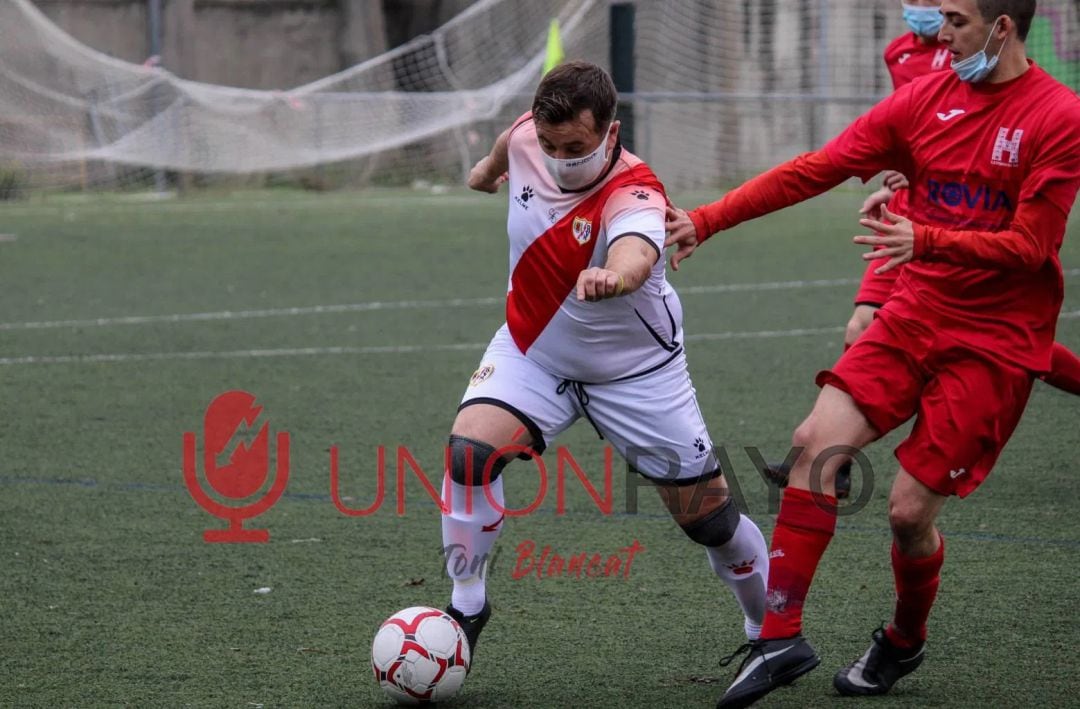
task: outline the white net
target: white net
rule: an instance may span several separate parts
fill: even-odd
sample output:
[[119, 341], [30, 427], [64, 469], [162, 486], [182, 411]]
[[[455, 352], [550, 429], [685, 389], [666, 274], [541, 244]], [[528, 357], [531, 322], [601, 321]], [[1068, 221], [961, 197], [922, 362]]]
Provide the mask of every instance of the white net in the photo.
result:
[[[566, 57], [592, 60], [624, 74], [624, 102], [620, 108], [626, 138], [672, 188], [712, 185], [744, 177], [824, 142], [891, 88], [880, 55], [889, 40], [905, 31], [896, 0], [480, 0], [435, 32], [333, 76], [283, 92], [245, 90], [182, 80], [163, 70], [121, 62], [82, 45], [58, 29], [27, 0], [0, 0], [0, 198], [9, 187], [150, 188], [168, 183], [196, 185], [232, 178], [264, 182], [286, 178], [314, 187], [409, 183], [416, 180], [458, 182], [504, 126], [528, 107], [541, 70], [549, 20], [559, 19]], [[1037, 58], [1076, 86], [1080, 21], [1077, 0], [1043, 0], [1030, 44], [1043, 54]], [[613, 16], [621, 39], [632, 39], [631, 66], [612, 67]]]
[[569, 40], [582, 33], [594, 0], [481, 0], [436, 32], [336, 75], [284, 92], [243, 90], [182, 80], [163, 70], [121, 62], [83, 46], [51, 24], [28, 0], [3, 0], [0, 9], [0, 159], [25, 167], [36, 183], [110, 184], [143, 180], [151, 169], [194, 174], [260, 174], [367, 159], [347, 169], [365, 174], [368, 179], [442, 175], [458, 178], [480, 140], [474, 128], [508, 112], [524, 110], [541, 72], [549, 19], [558, 18]]
[[[909, 30], [902, 19], [900, 0], [730, 0], [722, 2], [667, 0], [637, 3], [634, 111], [635, 152], [648, 160], [660, 176], [674, 186], [703, 186], [743, 179], [799, 153], [819, 147], [893, 89], [882, 56], [886, 45]], [[1079, 0], [1038, 0], [1038, 13], [1027, 42], [1029, 54], [1075, 89], [1080, 85], [1080, 6]]]

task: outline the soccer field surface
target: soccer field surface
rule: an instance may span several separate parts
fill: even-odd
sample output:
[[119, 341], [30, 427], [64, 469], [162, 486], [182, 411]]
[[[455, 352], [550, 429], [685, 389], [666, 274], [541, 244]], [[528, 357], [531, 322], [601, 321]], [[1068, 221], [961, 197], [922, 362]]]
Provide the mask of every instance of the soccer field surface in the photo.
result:
[[[441, 475], [443, 448], [461, 394], [501, 316], [507, 275], [506, 195], [374, 191], [320, 196], [271, 192], [153, 202], [75, 197], [0, 205], [0, 391], [5, 408], [0, 445], [0, 706], [388, 706], [370, 673], [369, 644], [382, 619], [412, 605], [446, 606], [450, 585], [442, 568], [438, 509], [409, 469], [403, 497], [395, 486], [398, 451], [404, 449], [433, 481]], [[947, 559], [924, 666], [883, 699], [840, 701], [831, 686], [833, 672], [865, 651], [871, 631], [891, 616], [893, 595], [886, 503], [902, 429], [867, 449], [874, 475], [861, 510], [842, 516], [808, 601], [805, 632], [823, 659], [820, 667], [792, 687], [770, 694], [762, 707], [1075, 706], [1080, 699], [1075, 651], [1080, 642], [1080, 526], [1076, 477], [1080, 469], [1080, 400], [1037, 383], [1024, 419], [987, 483], [968, 500], [951, 500], [941, 516]], [[541, 487], [536, 463], [514, 462], [504, 472], [509, 504], [519, 510], [542, 498], [532, 513], [508, 519], [488, 575], [494, 615], [480, 642], [474, 670], [452, 707], [712, 707], [735, 673], [717, 662], [743, 642], [742, 618], [730, 593], [647, 488], [634, 486], [616, 460], [610, 514], [602, 512], [570, 471], [560, 506], [554, 447], [545, 457], [548, 485]], [[863, 191], [841, 190], [715, 237], [670, 277], [683, 300], [690, 370], [715, 444], [725, 447], [750, 514], [770, 536], [777, 506], [744, 448], [781, 460], [816, 395], [813, 376], [837, 358], [862, 262], [852, 239]], [[272, 430], [291, 434], [290, 478], [282, 499], [243, 527], [270, 530], [268, 544], [206, 544], [202, 531], [228, 526], [193, 501], [182, 475], [182, 435], [188, 430], [203, 440], [203, 414], [213, 397], [232, 388], [254, 393]], [[551, 556], [529, 574], [518, 550], [622, 558], [635, 540], [642, 550], [612, 575], [548, 575]], [[1074, 214], [1062, 253], [1067, 291], [1058, 338], [1080, 352], [1080, 227]], [[559, 441], [598, 489], [603, 485], [604, 443], [580, 421]], [[384, 503], [367, 516], [347, 516], [334, 505], [330, 482], [330, 450], [339, 450], [341, 503], [357, 510], [375, 502], [379, 447], [387, 450]], [[690, 207], [715, 195], [683, 194], [675, 201]]]

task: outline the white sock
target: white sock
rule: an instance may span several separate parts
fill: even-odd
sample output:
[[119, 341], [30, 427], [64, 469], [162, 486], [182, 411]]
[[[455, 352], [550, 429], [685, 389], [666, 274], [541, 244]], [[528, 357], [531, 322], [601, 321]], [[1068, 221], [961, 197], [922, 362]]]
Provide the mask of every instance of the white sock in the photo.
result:
[[768, 580], [769, 552], [764, 537], [754, 522], [744, 515], [740, 515], [740, 522], [732, 538], [723, 546], [706, 549], [711, 568], [733, 592], [745, 616], [744, 627], [748, 639], [755, 640], [759, 636], [766, 609], [765, 602]]
[[[451, 486], [451, 512], [442, 516], [442, 538], [447, 571], [453, 582], [451, 601], [452, 606], [467, 616], [477, 613], [482, 609], [486, 598], [486, 574], [492, 548], [502, 529], [505, 506], [501, 476], [489, 484], [487, 491], [500, 508], [494, 507], [480, 485], [468, 487], [454, 482], [447, 475], [443, 484], [443, 499], [446, 499], [447, 485]], [[466, 499], [471, 494], [471, 511], [466, 513]]]

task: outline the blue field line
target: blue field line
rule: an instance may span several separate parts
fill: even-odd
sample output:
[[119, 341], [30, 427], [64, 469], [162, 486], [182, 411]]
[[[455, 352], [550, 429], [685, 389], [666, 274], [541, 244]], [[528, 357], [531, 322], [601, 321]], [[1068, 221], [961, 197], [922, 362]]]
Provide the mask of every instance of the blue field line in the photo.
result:
[[[101, 483], [91, 478], [52, 478], [0, 476], [0, 484], [11, 485], [52, 486], [118, 491], [188, 493], [186, 486], [155, 483], [129, 482], [121, 483]], [[1080, 549], [1080, 539], [1053, 539], [982, 532], [951, 530], [944, 528], [943, 533], [947, 538], [989, 543], [1023, 544]], [[886, 537], [891, 535], [891, 531], [885, 527], [851, 524], [838, 520], [837, 531]], [[621, 519], [670, 520], [669, 514], [616, 511], [607, 517], [596, 514], [598, 519], [610, 518]], [[332, 504], [332, 498], [329, 494], [311, 493], [286, 493], [281, 496], [286, 500], [301, 502], [316, 502]], [[429, 511], [437, 509], [434, 501], [427, 497], [419, 496], [407, 504]], [[755, 520], [763, 530], [768, 531], [774, 526], [771, 516]], [[585, 515], [574, 515], [574, 510], [568, 507], [563, 516], [580, 522]], [[549, 507], [544, 507], [531, 514], [554, 516], [556, 512]]]

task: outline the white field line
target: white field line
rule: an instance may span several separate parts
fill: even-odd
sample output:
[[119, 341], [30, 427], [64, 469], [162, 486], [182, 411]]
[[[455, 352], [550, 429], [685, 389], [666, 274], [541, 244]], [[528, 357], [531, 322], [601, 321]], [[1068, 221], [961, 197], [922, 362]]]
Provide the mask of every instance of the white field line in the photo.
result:
[[[383, 301], [370, 301], [348, 304], [335, 304], [246, 310], [154, 315], [145, 315], [63, 320], [0, 323], [0, 331], [69, 328], [79, 328], [207, 321], [226, 321], [275, 317], [284, 317], [393, 310], [460, 309], [500, 306], [505, 302], [505, 297]], [[790, 290], [809, 288], [823, 288], [858, 284], [858, 278], [823, 280], [803, 280], [685, 287], [677, 289], [680, 294], [708, 294], [738, 292]]]
[[[72, 328], [84, 328], [151, 324], [239, 320], [276, 317], [286, 317], [395, 310], [464, 309], [499, 306], [506, 300], [502, 297], [383, 301], [370, 301], [348, 304], [332, 304], [261, 309], [212, 311], [208, 312], [152, 315], [143, 315], [81, 319], [0, 323], [0, 331]], [[860, 283], [858, 278], [842, 278], [838, 279], [802, 280], [680, 287], [676, 290], [682, 295], [690, 295], [791, 290], [851, 286]], [[1066, 277], [1080, 276], [1080, 269], [1070, 269], [1064, 272]]]
[[[408, 345], [396, 346], [354, 346], [240, 350], [226, 351], [205, 351], [49, 356], [29, 356], [0, 358], [0, 366], [39, 364], [70, 364], [115, 363], [147, 361], [226, 359], [342, 355], [386, 355], [462, 351], [483, 351], [488, 343], [462, 343], [457, 344]], [[824, 328], [735, 332], [706, 333], [688, 336], [689, 341], [753, 339], [808, 336], [843, 332], [844, 328], [837, 326]]]
[[[47, 364], [87, 364], [140, 362], [147, 361], [233, 359], [349, 355], [357, 356], [415, 354], [464, 351], [483, 351], [488, 343], [447, 344], [384, 346], [354, 346], [204, 351], [50, 356], [28, 356], [0, 358], [0, 366]], [[845, 331], [843, 325], [817, 328], [802, 328], [783, 330], [734, 331], [688, 335], [686, 341], [748, 340], [813, 336], [839, 334]], [[1080, 310], [1060, 314], [1061, 319], [1080, 319]]]

